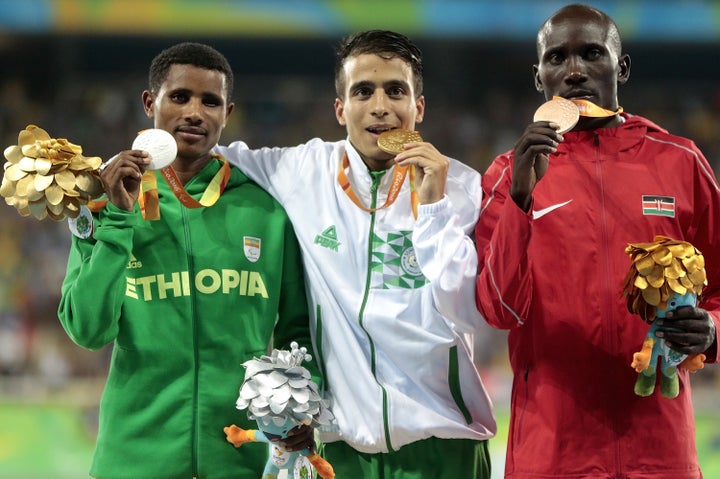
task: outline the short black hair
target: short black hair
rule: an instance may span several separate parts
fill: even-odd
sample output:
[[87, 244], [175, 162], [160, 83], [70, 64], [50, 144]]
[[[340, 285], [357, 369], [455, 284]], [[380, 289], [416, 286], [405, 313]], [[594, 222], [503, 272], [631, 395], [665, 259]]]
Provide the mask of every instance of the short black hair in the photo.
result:
[[224, 55], [209, 45], [191, 42], [182, 42], [174, 45], [161, 51], [152, 61], [149, 71], [149, 87], [151, 92], [156, 93], [166, 79], [171, 66], [177, 64], [190, 65], [210, 70], [221, 71], [226, 77], [226, 91], [228, 99], [231, 97], [233, 89], [233, 73], [229, 63]]
[[344, 92], [344, 75], [343, 68], [346, 60], [350, 57], [366, 54], [386, 55], [392, 57], [399, 57], [410, 65], [413, 73], [415, 94], [418, 98], [423, 92], [423, 73], [422, 54], [419, 48], [405, 36], [396, 32], [384, 30], [368, 30], [349, 35], [341, 41], [336, 51], [335, 78], [335, 85], [337, 96], [342, 99]]

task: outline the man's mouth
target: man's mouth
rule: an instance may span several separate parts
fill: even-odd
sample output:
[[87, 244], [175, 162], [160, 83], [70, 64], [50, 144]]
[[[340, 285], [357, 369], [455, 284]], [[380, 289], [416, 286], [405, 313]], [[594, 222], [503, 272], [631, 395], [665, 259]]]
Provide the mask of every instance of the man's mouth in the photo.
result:
[[365, 129], [369, 132], [376, 135], [379, 135], [384, 132], [387, 131], [391, 130], [396, 129], [396, 127], [384, 125], [380, 126], [381, 125], [375, 125], [367, 128]]
[[584, 91], [573, 91], [562, 95], [563, 98], [570, 100], [590, 100], [594, 96], [591, 92], [582, 90]]
[[201, 136], [205, 136], [206, 132], [203, 128], [183, 126], [176, 129], [176, 132], [182, 135]]

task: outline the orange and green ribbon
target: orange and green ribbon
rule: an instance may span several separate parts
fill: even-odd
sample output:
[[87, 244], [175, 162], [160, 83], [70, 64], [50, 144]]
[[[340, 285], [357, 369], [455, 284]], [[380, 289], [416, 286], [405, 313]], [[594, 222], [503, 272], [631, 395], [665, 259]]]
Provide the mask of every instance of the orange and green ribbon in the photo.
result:
[[[571, 99], [570, 101], [575, 104], [578, 108], [580, 116], [589, 117], [595, 117], [599, 118], [604, 117], [609, 117], [623, 112], [623, 108], [620, 107], [615, 111], [605, 109], [587, 100], [581, 99]], [[552, 99], [561, 98], [556, 96]]]
[[396, 201], [409, 168], [410, 172], [411, 204], [414, 216], [417, 218], [417, 210], [419, 201], [415, 186], [415, 170], [414, 165], [406, 166], [396, 165], [393, 174], [390, 187], [387, 198], [383, 206], [375, 208], [368, 208], [364, 206], [355, 193], [345, 171], [350, 168], [349, 160], [347, 154], [344, 154], [338, 174], [338, 182], [345, 193], [353, 203], [363, 210], [372, 213], [390, 206]]
[[[213, 155], [213, 158], [219, 159], [222, 163], [221, 167], [207, 186], [200, 200], [196, 200], [187, 193], [172, 166], [161, 169], [160, 172], [181, 204], [188, 208], [208, 207], [214, 205], [222, 194], [230, 178], [231, 170], [228, 162], [221, 156]], [[138, 198], [143, 218], [147, 220], [156, 220], [160, 218], [157, 184], [157, 179], [154, 171], [146, 171], [143, 175], [141, 183], [141, 194]]]

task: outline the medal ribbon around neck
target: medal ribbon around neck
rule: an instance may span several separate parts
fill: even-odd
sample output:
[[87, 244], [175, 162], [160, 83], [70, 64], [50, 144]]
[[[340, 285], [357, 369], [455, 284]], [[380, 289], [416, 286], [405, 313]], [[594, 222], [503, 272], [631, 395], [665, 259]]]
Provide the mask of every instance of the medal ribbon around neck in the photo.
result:
[[[618, 107], [618, 111], [613, 111], [605, 109], [587, 100], [579, 99], [570, 99], [571, 102], [575, 104], [578, 108], [580, 116], [589, 117], [609, 117], [623, 112], [624, 111], [622, 107]], [[560, 98], [554, 95], [553, 99]]]
[[[200, 200], [196, 200], [187, 193], [172, 166], [161, 169], [160, 172], [181, 204], [188, 208], [208, 207], [214, 205], [225, 189], [231, 174], [231, 170], [229, 164], [224, 157], [217, 155], [211, 155], [222, 162], [221, 167], [206, 188]], [[157, 179], [154, 171], [146, 171], [143, 175], [141, 183], [141, 194], [139, 198], [139, 203], [144, 220], [156, 220], [160, 218], [157, 184]]]
[[343, 157], [341, 167], [338, 173], [338, 183], [352, 202], [364, 211], [372, 213], [388, 207], [394, 203], [398, 196], [405, 178], [409, 169], [409, 177], [411, 193], [411, 204], [414, 217], [417, 218], [417, 210], [419, 202], [417, 192], [415, 188], [415, 177], [416, 175], [414, 165], [409, 167], [396, 165], [393, 174], [393, 176], [387, 198], [383, 206], [375, 208], [367, 208], [361, 202], [354, 191], [345, 172], [346, 169], [350, 170], [350, 165], [347, 153]]

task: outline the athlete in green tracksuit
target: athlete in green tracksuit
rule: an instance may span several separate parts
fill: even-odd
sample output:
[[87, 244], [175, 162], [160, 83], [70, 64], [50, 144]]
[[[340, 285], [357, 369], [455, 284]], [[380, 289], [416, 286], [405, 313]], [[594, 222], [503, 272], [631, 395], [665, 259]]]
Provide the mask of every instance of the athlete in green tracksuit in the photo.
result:
[[293, 229], [281, 205], [241, 173], [208, 153], [217, 140], [233, 105], [227, 103], [231, 70], [208, 62], [221, 55], [204, 45], [180, 44], [159, 55], [167, 63], [158, 85], [154, 85], [151, 67], [151, 89], [143, 95], [145, 107], [156, 126], [172, 133], [178, 143], [178, 157], [172, 165], [184, 193], [198, 202], [207, 189], [217, 188], [221, 193], [213, 205], [196, 207], [182, 202], [160, 172], [152, 172], [157, 178], [160, 219], [144, 219], [136, 200], [147, 154], [132, 150], [119, 153], [101, 173], [109, 201], [97, 214], [86, 214], [72, 221], [73, 239], [58, 313], [63, 327], [77, 344], [94, 350], [114, 341], [110, 370], [100, 407], [99, 429], [91, 476], [102, 479], [259, 478], [267, 457], [267, 448], [250, 444], [238, 449], [226, 442], [223, 427], [234, 423], [246, 428], [255, 427], [235, 405], [244, 373], [242, 362], [266, 353], [271, 343], [283, 348], [293, 340], [310, 348], [308, 317], [301, 260]]

